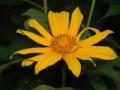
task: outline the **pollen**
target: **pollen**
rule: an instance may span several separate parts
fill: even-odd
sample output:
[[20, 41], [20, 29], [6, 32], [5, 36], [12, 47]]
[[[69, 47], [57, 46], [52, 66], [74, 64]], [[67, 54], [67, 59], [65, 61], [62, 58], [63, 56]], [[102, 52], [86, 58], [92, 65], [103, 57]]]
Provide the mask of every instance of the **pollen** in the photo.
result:
[[73, 36], [66, 34], [61, 34], [57, 36], [54, 36], [54, 37], [51, 41], [50, 45], [51, 49], [55, 52], [63, 55], [69, 53], [73, 52], [77, 49], [78, 41], [76, 37], [74, 36]]

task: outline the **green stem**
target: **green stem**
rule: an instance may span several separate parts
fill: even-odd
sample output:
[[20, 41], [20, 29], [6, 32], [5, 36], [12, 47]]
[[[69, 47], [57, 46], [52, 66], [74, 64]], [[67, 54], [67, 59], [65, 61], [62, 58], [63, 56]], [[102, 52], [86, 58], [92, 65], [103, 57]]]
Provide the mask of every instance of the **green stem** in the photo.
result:
[[43, 9], [44, 7], [44, 11], [47, 15], [48, 6], [47, 8], [47, 0], [43, 0], [44, 5]]
[[21, 0], [35, 6], [40, 9], [43, 10], [43, 8], [38, 4], [30, 0]]
[[64, 87], [65, 86], [66, 78], [66, 69], [65, 65], [63, 65], [62, 70], [62, 85], [60, 86]]
[[89, 15], [86, 26], [87, 27], [91, 26], [90, 25], [91, 20], [94, 9], [96, 0], [92, 0], [92, 2]]

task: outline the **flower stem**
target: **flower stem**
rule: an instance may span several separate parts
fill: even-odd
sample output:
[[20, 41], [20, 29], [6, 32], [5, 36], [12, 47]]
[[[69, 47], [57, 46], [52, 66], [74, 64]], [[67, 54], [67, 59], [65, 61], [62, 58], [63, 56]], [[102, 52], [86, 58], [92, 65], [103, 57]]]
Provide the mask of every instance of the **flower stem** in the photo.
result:
[[89, 15], [86, 26], [87, 27], [91, 26], [90, 25], [91, 20], [94, 9], [96, 0], [92, 0], [92, 2]]
[[66, 69], [65, 65], [63, 65], [62, 70], [62, 85], [60, 86], [64, 87], [65, 86], [66, 78]]
[[47, 15], [48, 6], [47, 5], [47, 0], [43, 0], [44, 5], [43, 9], [44, 7], [44, 11]]

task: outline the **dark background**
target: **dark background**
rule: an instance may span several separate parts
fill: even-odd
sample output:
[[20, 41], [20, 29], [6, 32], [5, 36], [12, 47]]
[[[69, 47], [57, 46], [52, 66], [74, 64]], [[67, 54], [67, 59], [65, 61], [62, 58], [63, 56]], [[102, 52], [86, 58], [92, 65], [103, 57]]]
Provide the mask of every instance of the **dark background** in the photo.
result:
[[[23, 39], [17, 33], [16, 35], [16, 30], [19, 28], [23, 28], [24, 21], [26, 20], [26, 17], [20, 15], [30, 8], [33, 8], [38, 9], [37, 7], [25, 1], [19, 0], [0, 0], [0, 64], [2, 67], [2, 65], [7, 63], [10, 62], [9, 57], [14, 51], [18, 50], [18, 47], [22, 46], [21, 42]], [[43, 75], [34, 76], [33, 67], [27, 68], [21, 68], [20, 63], [14, 64], [5, 69], [1, 75], [1, 70], [0, 73], [0, 90], [30, 90], [30, 88], [37, 86], [39, 83], [52, 85], [56, 87], [60, 87], [61, 81], [60, 82], [61, 78], [61, 62], [56, 65], [55, 65], [49, 69], [45, 70], [47, 71], [42, 71]], [[109, 9], [111, 5], [120, 5], [120, 1], [118, 0], [97, 0], [94, 13], [93, 14], [91, 25], [91, 26], [96, 27], [102, 30], [109, 29], [113, 30], [116, 33], [110, 36], [114, 39], [112, 42], [113, 46], [115, 46], [119, 48], [118, 45], [120, 42], [119, 40], [120, 36], [120, 16], [118, 15], [119, 14], [108, 17], [101, 21], [100, 22], [101, 17], [103, 17]], [[86, 24], [86, 20], [87, 20], [91, 3], [91, 0], [48, 0], [48, 6], [49, 10], [58, 11], [66, 10], [70, 12], [72, 12], [75, 7], [78, 6], [79, 6], [81, 10], [84, 15], [84, 19], [83, 24]], [[85, 75], [83, 75], [78, 79], [76, 79], [73, 75], [72, 76], [70, 71], [67, 71], [67, 79], [66, 86], [69, 86], [77, 88], [87, 88], [84, 90], [91, 88], [91, 90], [93, 90], [93, 89], [89, 84], [89, 82], [83, 82], [87, 79]], [[42, 0], [32, 0], [37, 3], [41, 6], [43, 6], [43, 4]], [[33, 43], [26, 40], [24, 41], [29, 44], [26, 45], [32, 44], [34, 44]], [[46, 74], [50, 74], [47, 76], [46, 78]], [[85, 85], [86, 83], [87, 85], [87, 86]], [[80, 84], [81, 86], [78, 85]], [[54, 76], [53, 74], [54, 72]], [[41, 77], [41, 81], [40, 79]]]

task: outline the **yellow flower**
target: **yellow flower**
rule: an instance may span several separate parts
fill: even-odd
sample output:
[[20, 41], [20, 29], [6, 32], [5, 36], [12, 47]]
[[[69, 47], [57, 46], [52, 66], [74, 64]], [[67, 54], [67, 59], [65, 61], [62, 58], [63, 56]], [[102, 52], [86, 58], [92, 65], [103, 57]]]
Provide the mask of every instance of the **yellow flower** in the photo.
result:
[[[95, 44], [102, 40], [110, 34], [111, 34], [114, 32], [110, 30], [106, 30], [101, 32], [97, 29], [96, 28], [88, 27], [84, 29], [79, 33], [78, 32], [80, 25], [83, 19], [83, 16], [79, 8], [77, 7], [73, 12], [71, 16], [71, 21], [69, 21], [69, 13], [65, 11], [63, 11], [59, 13], [51, 11], [49, 11], [48, 16], [49, 25], [51, 30], [51, 34], [46, 31], [35, 19], [30, 19], [28, 22], [29, 26], [37, 30], [40, 35], [35, 34], [29, 31], [21, 30], [23, 29], [18, 29], [17, 32], [18, 33], [31, 39], [35, 42], [39, 44], [44, 45], [44, 47], [40, 46], [42, 47], [31, 48], [20, 50], [13, 53], [11, 57], [16, 54], [20, 54], [24, 55], [33, 53], [37, 53], [40, 54], [33, 57], [28, 58], [22, 61], [22, 66], [28, 66], [34, 63], [35, 62], [37, 62], [35, 66], [35, 74], [37, 74], [42, 70], [52, 65], [53, 65], [61, 60], [64, 60], [67, 65], [69, 70], [77, 77], [80, 75], [81, 71], [81, 65], [78, 59], [83, 60], [88, 60], [92, 62], [95, 67], [96, 65], [92, 59], [90, 58], [92, 57], [101, 59], [106, 60], [112, 60], [116, 58], [117, 58], [117, 56], [112, 49], [106, 46], [96, 46]], [[91, 30], [96, 33], [95, 34], [83, 40], [80, 39], [81, 35], [87, 30]]]

